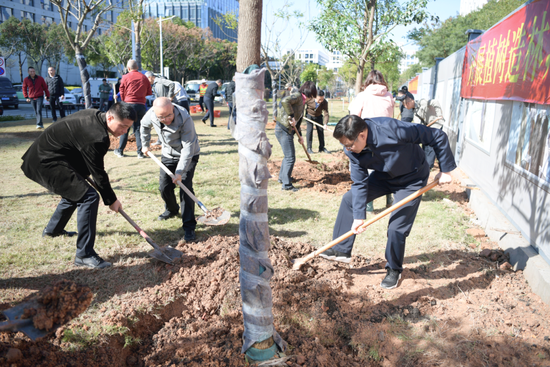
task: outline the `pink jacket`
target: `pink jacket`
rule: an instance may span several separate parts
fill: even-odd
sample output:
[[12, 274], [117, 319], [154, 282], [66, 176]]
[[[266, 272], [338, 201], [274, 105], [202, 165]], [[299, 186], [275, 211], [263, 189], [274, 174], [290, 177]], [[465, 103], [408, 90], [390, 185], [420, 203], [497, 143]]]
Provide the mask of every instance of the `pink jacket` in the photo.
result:
[[349, 107], [350, 114], [356, 115], [362, 118], [381, 117], [393, 117], [394, 109], [394, 100], [392, 95], [385, 86], [377, 84], [370, 84], [363, 92], [359, 93]]

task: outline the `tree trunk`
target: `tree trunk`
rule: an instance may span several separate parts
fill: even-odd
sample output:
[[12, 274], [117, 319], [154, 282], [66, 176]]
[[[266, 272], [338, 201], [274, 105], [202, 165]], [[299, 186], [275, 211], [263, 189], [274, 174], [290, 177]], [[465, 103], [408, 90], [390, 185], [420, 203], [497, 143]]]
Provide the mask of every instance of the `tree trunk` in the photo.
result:
[[23, 83], [24, 78], [23, 77], [23, 70], [22, 66], [25, 61], [24, 58], [22, 61], [21, 53], [18, 54], [19, 62], [19, 70], [21, 79], [21, 83]]
[[250, 65], [255, 64], [260, 65], [261, 30], [262, 8], [262, 0], [241, 0], [239, 7], [238, 48], [236, 67], [238, 72], [242, 72]]
[[277, 107], [277, 84], [273, 79], [272, 86], [272, 101], [273, 121], [276, 121], [277, 115], [278, 114]]
[[92, 107], [91, 90], [89, 82], [90, 76], [87, 69], [87, 64], [80, 48], [78, 46], [75, 52], [75, 56], [77, 63], [79, 67], [82, 85], [83, 93], [85, 100], [85, 108], [87, 109]]
[[361, 92], [361, 88], [363, 81], [365, 62], [363, 59], [361, 59], [358, 66], [357, 71], [355, 85], [355, 95], [356, 95]]

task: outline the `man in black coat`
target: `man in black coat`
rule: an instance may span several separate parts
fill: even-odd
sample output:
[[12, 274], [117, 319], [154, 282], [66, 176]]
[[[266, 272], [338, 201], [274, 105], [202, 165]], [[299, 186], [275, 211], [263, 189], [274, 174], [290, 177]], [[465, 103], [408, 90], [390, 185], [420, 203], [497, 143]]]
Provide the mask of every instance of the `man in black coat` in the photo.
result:
[[206, 124], [206, 120], [210, 117], [210, 127], [215, 127], [214, 120], [214, 98], [216, 97], [218, 89], [222, 84], [222, 80], [218, 80], [214, 83], [211, 83], [207, 88], [204, 97], [204, 103], [208, 111], [201, 121]]
[[[356, 234], [364, 232], [366, 228], [360, 228], [366, 217], [366, 204], [377, 198], [389, 194], [394, 194], [396, 203], [427, 185], [430, 170], [424, 152], [419, 144], [426, 144], [433, 147], [440, 163], [441, 172], [436, 175], [435, 179], [439, 179], [439, 184], [452, 183], [452, 177], [449, 173], [457, 167], [446, 135], [443, 131], [401, 121], [391, 118], [383, 117], [362, 119], [358, 116], [349, 115], [339, 121], [332, 135], [344, 145], [346, 154], [350, 161], [351, 190], [344, 194], [333, 231], [333, 240], [351, 230]], [[387, 274], [381, 284], [381, 288], [390, 289], [397, 287], [403, 268], [406, 238], [411, 231], [422, 197], [418, 197], [393, 212], [390, 217], [387, 232], [386, 257], [387, 261], [386, 268]], [[349, 263], [355, 238], [355, 234], [319, 255], [329, 260]]]
[[131, 105], [122, 102], [114, 104], [105, 114], [93, 109], [80, 111], [47, 128], [31, 146], [23, 156], [22, 169], [26, 176], [62, 198], [49, 222], [42, 233], [43, 237], [74, 236], [77, 232], [66, 232], [65, 227], [75, 210], [78, 209], [77, 216], [78, 231], [75, 264], [99, 269], [111, 266], [94, 251], [99, 195], [85, 180], [91, 174], [105, 205], [109, 205], [110, 209], [117, 212], [121, 209], [121, 204], [112, 189], [104, 165], [104, 157], [110, 146], [109, 133], [116, 137], [125, 133], [135, 120], [136, 114]]
[[57, 121], [57, 116], [55, 110], [56, 108], [59, 109], [59, 113], [61, 118], [65, 118], [65, 113], [62, 101], [64, 100], [64, 83], [61, 76], [57, 75], [55, 68], [50, 66], [48, 69], [48, 75], [45, 79], [48, 89], [50, 93], [49, 102], [52, 113], [52, 118], [54, 122]]
[[230, 125], [232, 118], [236, 125], [236, 100], [234, 100], [233, 95], [235, 93], [236, 85], [235, 80], [234, 82], [235, 76], [233, 76], [232, 80], [228, 85], [225, 91], [225, 98], [228, 105], [229, 110], [228, 129], [230, 129]]

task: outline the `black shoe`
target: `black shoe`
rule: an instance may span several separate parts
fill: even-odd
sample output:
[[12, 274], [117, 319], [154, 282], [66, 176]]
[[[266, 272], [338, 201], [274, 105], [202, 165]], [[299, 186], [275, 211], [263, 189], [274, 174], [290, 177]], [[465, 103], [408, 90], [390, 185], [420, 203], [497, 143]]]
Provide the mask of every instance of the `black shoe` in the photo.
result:
[[205, 124], [206, 124], [206, 120], [202, 119], [200, 120]]
[[81, 258], [75, 255], [75, 259], [74, 264], [78, 266], [86, 266], [92, 268], [98, 269], [102, 269], [108, 267], [109, 267], [113, 264], [104, 260], [98, 255], [91, 255], [93, 256]]
[[196, 240], [196, 237], [195, 230], [185, 230], [185, 234], [184, 239], [186, 242], [192, 242]]
[[71, 232], [64, 230], [63, 230], [59, 233], [56, 234], [52, 233], [46, 232], [46, 229], [44, 229], [42, 235], [42, 237], [54, 237], [63, 236], [72, 237], [78, 234], [76, 233], [78, 232]]
[[309, 154], [316, 154], [309, 148], [308, 147], [307, 152]]
[[350, 263], [351, 261], [351, 254], [348, 254], [340, 252], [331, 248], [318, 255], [328, 260], [341, 262], [344, 263]]
[[217, 127], [217, 125], [215, 124], [211, 124], [210, 127]]
[[331, 152], [325, 148], [324, 148], [318, 152], [322, 153], [321, 152], [323, 153], [330, 154], [331, 154]]
[[392, 289], [396, 288], [401, 277], [401, 273], [397, 270], [391, 269], [392, 268], [387, 268], [387, 274], [386, 276], [381, 283], [381, 287], [385, 289]]
[[158, 218], [158, 220], [162, 221], [174, 217], [178, 216], [178, 213], [174, 213], [167, 211], [163, 212]]
[[288, 191], [297, 192], [299, 189], [291, 185], [291, 186], [287, 188], [283, 186], [281, 189], [283, 190], [281, 191]]

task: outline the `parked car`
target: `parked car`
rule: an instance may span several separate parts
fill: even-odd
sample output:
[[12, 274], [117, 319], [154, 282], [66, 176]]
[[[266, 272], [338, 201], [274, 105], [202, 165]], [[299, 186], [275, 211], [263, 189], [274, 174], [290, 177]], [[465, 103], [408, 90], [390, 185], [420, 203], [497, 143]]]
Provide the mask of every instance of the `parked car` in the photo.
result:
[[14, 84], [13, 86], [16, 91], [17, 97], [19, 101], [19, 103], [27, 103], [26, 99], [23, 94], [22, 89], [22, 84]]
[[[77, 101], [74, 95], [66, 88], [64, 88], [65, 94], [64, 92], [64, 97], [65, 97], [62, 101], [63, 105], [68, 107], [72, 107], [76, 105]], [[49, 100], [45, 97], [44, 98], [44, 105], [46, 108], [50, 108]]]
[[78, 102], [79, 104], [80, 102], [78, 101], [80, 101], [82, 97], [82, 101], [83, 99], [83, 92], [82, 88], [75, 88], [70, 91], [70, 92], [75, 98]]
[[0, 105], [0, 116], [3, 115], [3, 108], [1, 102]]
[[2, 104], [5, 107], [12, 106], [17, 109], [19, 104], [19, 100], [16, 91], [13, 86], [11, 82], [8, 78], [4, 77], [0, 77], [0, 96]]
[[[198, 102], [200, 98], [200, 84], [204, 81], [202, 80], [191, 80], [185, 83], [185, 89], [187, 93], [189, 96], [190, 101]], [[215, 83], [215, 81], [211, 80], [206, 81], [207, 84]]]

